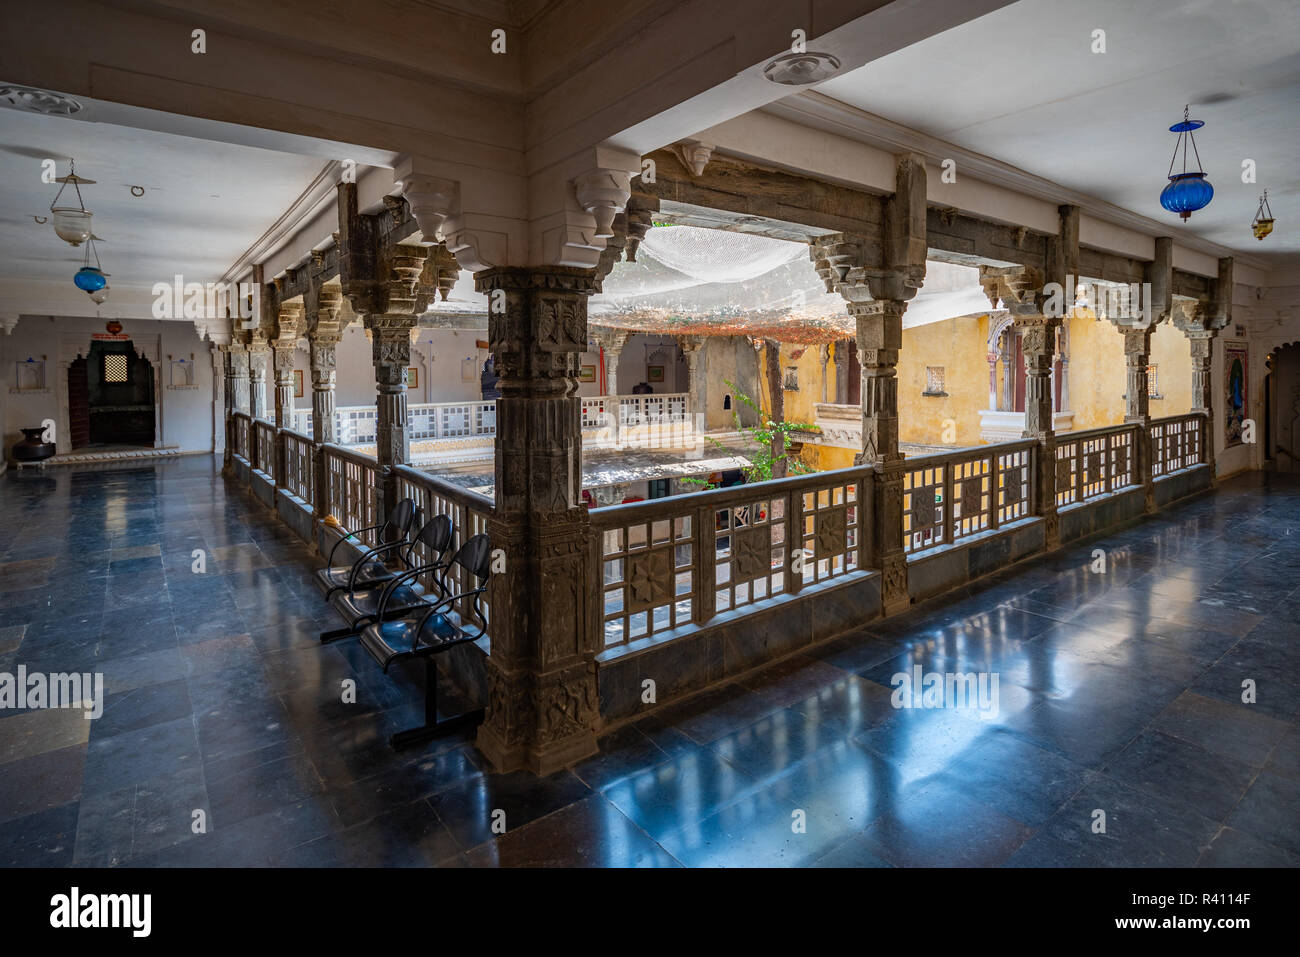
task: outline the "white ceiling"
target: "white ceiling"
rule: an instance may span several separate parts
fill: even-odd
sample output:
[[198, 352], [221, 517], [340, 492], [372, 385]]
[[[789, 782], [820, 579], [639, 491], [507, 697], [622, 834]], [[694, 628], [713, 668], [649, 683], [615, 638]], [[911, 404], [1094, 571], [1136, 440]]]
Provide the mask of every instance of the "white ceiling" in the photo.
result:
[[[1206, 239], [1271, 261], [1300, 252], [1300, 2], [1289, 0], [1023, 0], [915, 44], [820, 85], [818, 91], [847, 104], [1170, 225], [1170, 236], [1190, 231]], [[1158, 205], [1177, 136], [1167, 128], [1181, 119], [1184, 105], [1207, 125], [1196, 134], [1197, 148], [1216, 196], [1186, 223]], [[1260, 243], [1248, 229], [1264, 186], [1277, 222], [1274, 234]], [[1256, 160], [1258, 183], [1242, 184], [1242, 160]], [[1106, 53], [1092, 53], [1093, 30], [1105, 30]]]
[[[296, 201], [329, 160], [328, 156], [295, 154], [104, 123], [0, 109], [0, 279], [71, 280], [82, 261], [84, 246], [74, 248], [56, 237], [50, 224], [36, 225], [32, 216], [49, 216], [49, 207], [60, 185], [41, 182], [41, 160], [55, 158], [59, 175], [67, 174], [69, 157], [76, 159], [76, 174], [97, 182], [81, 189], [86, 208], [94, 213], [93, 225], [102, 266], [111, 276], [110, 287], [148, 286], [181, 273], [187, 282], [213, 282]], [[146, 188], [139, 199], [131, 195], [131, 184]], [[70, 187], [60, 202], [76, 199]]]

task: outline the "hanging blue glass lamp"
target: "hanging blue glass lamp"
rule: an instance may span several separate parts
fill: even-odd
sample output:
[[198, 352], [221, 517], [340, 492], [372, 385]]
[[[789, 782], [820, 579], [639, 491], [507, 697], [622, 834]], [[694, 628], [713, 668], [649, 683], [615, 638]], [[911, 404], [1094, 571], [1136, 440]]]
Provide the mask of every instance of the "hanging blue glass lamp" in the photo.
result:
[[[1160, 195], [1161, 205], [1168, 211], [1177, 213], [1184, 221], [1188, 220], [1192, 212], [1207, 207], [1213, 196], [1213, 187], [1206, 179], [1194, 140], [1193, 131], [1205, 125], [1202, 121], [1189, 119], [1189, 109], [1185, 105], [1184, 120], [1171, 126], [1170, 131], [1178, 134], [1168, 176], [1169, 182]], [[1187, 147], [1190, 142], [1196, 162], [1195, 170], [1188, 171], [1187, 163]], [[1174, 174], [1174, 165], [1177, 161], [1180, 149], [1183, 157], [1182, 172]]]
[[[87, 241], [84, 266], [74, 275], [74, 283], [79, 289], [92, 295], [106, 287], [107, 283], [107, 274], [104, 273], [95, 248], [94, 239], [92, 238]], [[95, 259], [95, 265], [91, 266], [89, 260], [93, 252]]]

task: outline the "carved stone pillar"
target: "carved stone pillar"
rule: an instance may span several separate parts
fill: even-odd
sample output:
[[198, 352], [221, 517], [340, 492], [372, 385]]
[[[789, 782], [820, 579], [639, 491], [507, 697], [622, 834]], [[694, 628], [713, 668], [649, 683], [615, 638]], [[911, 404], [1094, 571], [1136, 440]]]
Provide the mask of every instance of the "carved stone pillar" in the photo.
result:
[[1122, 329], [1126, 367], [1126, 398], [1125, 423], [1139, 423], [1145, 426], [1150, 421], [1148, 368], [1150, 360], [1150, 345], [1152, 330], [1149, 326], [1144, 328], [1132, 327]]
[[292, 428], [294, 405], [294, 355], [298, 338], [302, 330], [303, 306], [302, 302], [279, 303], [273, 329], [274, 336], [270, 343], [273, 349], [274, 407], [275, 422], [278, 428]]
[[1218, 333], [1231, 322], [1231, 314], [1232, 260], [1220, 260], [1220, 277], [1213, 287], [1213, 293], [1219, 300], [1215, 302], [1203, 303], [1184, 300], [1178, 302], [1172, 312], [1173, 323], [1189, 340], [1192, 370], [1191, 411], [1205, 415], [1205, 433], [1203, 437], [1203, 459], [1210, 469], [1211, 484], [1217, 484], [1215, 459], [1216, 429], [1215, 391], [1212, 378], [1213, 346]]
[[376, 455], [381, 468], [408, 463], [410, 458], [406, 384], [407, 370], [410, 364], [411, 341], [410, 334], [418, 320], [411, 314], [365, 316], [364, 327], [371, 333], [372, 353], [377, 391]]
[[567, 267], [493, 268], [475, 274], [478, 291], [504, 296], [505, 310], [489, 314], [489, 337], [500, 377], [496, 437], [496, 507], [489, 529], [493, 548], [505, 551], [505, 571], [490, 578], [493, 653], [486, 661], [489, 699], [486, 718], [478, 733], [477, 745], [499, 771], [525, 768], [543, 775], [595, 753], [598, 716], [594, 656], [602, 645], [599, 582], [587, 582], [588, 516], [581, 499], [581, 430], [577, 380], [580, 356], [587, 343], [587, 298], [597, 289], [594, 271]]
[[336, 394], [336, 347], [342, 337], [340, 332], [318, 331], [308, 333], [311, 380], [312, 378], [313, 441], [318, 444], [336, 442], [335, 414]]
[[[913, 153], [896, 157], [896, 190], [886, 206], [881, 237], [834, 234], [811, 243], [810, 256], [828, 291], [838, 291], [847, 301], [849, 314], [856, 319], [856, 335], [861, 372], [862, 448], [854, 462], [873, 465], [874, 501], [873, 530], [875, 555], [882, 573], [882, 610], [887, 616], [910, 606], [907, 563], [903, 547], [903, 457], [898, 448], [899, 434], [896, 368], [902, 341], [902, 318], [907, 304], [924, 282], [926, 257], [926, 173], [924, 159]], [[842, 342], [836, 344], [837, 371], [842, 352], [847, 373], [847, 350]], [[847, 374], [838, 377], [847, 391]], [[847, 402], [848, 394], [836, 395], [839, 402]]]
[[1204, 437], [1204, 460], [1210, 468], [1211, 481], [1217, 483], [1215, 460], [1215, 435], [1216, 429], [1212, 375], [1213, 347], [1218, 330], [1199, 330], [1185, 333], [1189, 339], [1192, 367], [1192, 382], [1191, 411], [1206, 415], [1206, 433]]
[[1126, 404], [1125, 423], [1141, 425], [1137, 437], [1135, 482], [1143, 485], [1145, 498], [1144, 510], [1150, 514], [1156, 511], [1154, 496], [1153, 453], [1150, 433], [1149, 394], [1149, 374], [1151, 325], [1122, 327], [1126, 363]]
[[622, 349], [632, 334], [629, 330], [603, 328], [595, 331], [594, 338], [602, 350], [605, 358], [606, 388], [606, 394], [612, 396], [620, 395], [617, 380], [617, 369]]
[[250, 397], [249, 414], [255, 419], [266, 419], [269, 411], [268, 404], [267, 379], [270, 366], [271, 350], [264, 340], [255, 336], [248, 349], [250, 374]]
[[275, 422], [278, 428], [293, 428], [294, 374], [294, 347], [276, 344], [273, 353], [275, 392], [274, 397]]
[[[1056, 443], [1054, 431], [1054, 397], [1052, 391], [1052, 368], [1057, 349], [1057, 338], [1062, 319], [1060, 315], [1044, 315], [1043, 310], [1047, 302], [1041, 273], [1029, 267], [992, 267], [980, 266], [980, 281], [991, 298], [996, 295], [1013, 318], [1014, 330], [1008, 329], [1007, 335], [1019, 335], [1026, 373], [1024, 438], [1036, 439], [1039, 445], [1035, 482], [1036, 513], [1045, 520], [1045, 543], [1048, 550], [1060, 546], [1059, 520], [1056, 508]], [[1008, 369], [1008, 378], [1015, 373]]]
[[701, 367], [703, 348], [703, 338], [696, 336], [679, 335], [675, 337], [679, 348], [687, 360], [688, 381], [687, 392], [687, 419], [696, 423], [696, 432], [702, 436], [707, 430], [707, 382]]
[[898, 448], [899, 430], [896, 369], [902, 340], [902, 317], [906, 307], [906, 301], [884, 299], [863, 303], [849, 302], [849, 313], [856, 318], [858, 352], [861, 368], [862, 450], [855, 458], [855, 464], [869, 464], [875, 466], [874, 552], [882, 566], [882, 608], [885, 615], [897, 613], [910, 605], [905, 554], [903, 548], [903, 457]]
[[986, 357], [988, 362], [989, 370], [989, 409], [994, 411], [998, 410], [997, 363], [1000, 355], [996, 352], [989, 352]]
[[250, 414], [250, 355], [246, 344], [234, 341], [229, 348], [229, 367], [230, 385], [228, 392], [233, 411], [238, 411]]
[[1037, 439], [1039, 446], [1039, 460], [1037, 472], [1037, 495], [1038, 513], [1046, 522], [1046, 548], [1055, 548], [1060, 544], [1059, 523], [1055, 502], [1056, 486], [1056, 444], [1053, 425], [1053, 403], [1051, 376], [1059, 319], [1032, 312], [1022, 312], [1016, 316], [1016, 328], [1020, 332], [1026, 372], [1025, 427], [1023, 437]]
[[1015, 403], [1015, 383], [1019, 370], [1013, 359], [1014, 348], [1011, 341], [1015, 334], [1014, 329], [1008, 329], [1003, 335], [1002, 339], [1003, 343], [1000, 354], [1003, 372], [1002, 393], [1002, 402], [997, 408], [1003, 411], [1013, 411]]
[[228, 381], [228, 346], [212, 342], [209, 346], [212, 362], [213, 453], [224, 455], [226, 448], [226, 434], [229, 428], [230, 408]]
[[848, 312], [856, 319], [858, 352], [861, 368], [862, 450], [856, 459], [859, 463], [874, 464], [902, 459], [898, 449], [899, 432], [896, 370], [902, 339], [902, 318], [907, 302], [895, 300], [879, 300], [863, 303], [849, 303]]
[[819, 358], [821, 370], [821, 387], [820, 402], [824, 404], [828, 402], [828, 368], [830, 360], [830, 343], [822, 343], [819, 347]]
[[835, 404], [847, 404], [849, 394], [848, 381], [849, 359], [849, 340], [839, 340], [834, 343], [835, 391]]

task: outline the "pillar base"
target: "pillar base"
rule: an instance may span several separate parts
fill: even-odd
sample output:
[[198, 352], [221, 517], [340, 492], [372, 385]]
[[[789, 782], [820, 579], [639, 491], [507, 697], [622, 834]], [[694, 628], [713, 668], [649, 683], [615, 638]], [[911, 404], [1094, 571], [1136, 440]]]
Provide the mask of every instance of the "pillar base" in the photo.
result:
[[597, 754], [596, 728], [598, 721], [595, 663], [585, 661], [543, 674], [519, 670], [507, 674], [488, 658], [488, 716], [478, 730], [476, 745], [498, 773], [525, 770], [538, 775], [548, 775]]
[[502, 773], [523, 770], [539, 776], [546, 776], [569, 767], [581, 761], [598, 754], [599, 750], [595, 734], [591, 732], [569, 739], [560, 746], [540, 750], [519, 745], [510, 745], [500, 739], [491, 727], [480, 725], [475, 746], [491, 765], [495, 772]]

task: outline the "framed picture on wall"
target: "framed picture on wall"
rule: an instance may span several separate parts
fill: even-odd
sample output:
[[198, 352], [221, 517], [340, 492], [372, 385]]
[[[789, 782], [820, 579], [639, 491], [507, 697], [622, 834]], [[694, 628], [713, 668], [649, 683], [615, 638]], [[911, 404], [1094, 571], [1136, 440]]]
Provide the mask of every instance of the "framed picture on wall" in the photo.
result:
[[1248, 416], [1248, 345], [1240, 342], [1229, 342], [1225, 344], [1224, 361], [1224, 384], [1225, 448], [1242, 444], [1245, 420]]
[[304, 397], [304, 377], [303, 370], [294, 370], [294, 398]]
[[415, 389], [419, 387], [419, 371], [418, 367], [413, 366], [407, 368], [406, 375], [406, 385], [408, 389]]
[[665, 380], [665, 365], [649, 365], [647, 368], [647, 382], [652, 383], [663, 383]]
[[582, 364], [578, 380], [581, 383], [592, 383], [596, 381], [596, 366], [593, 364]]

